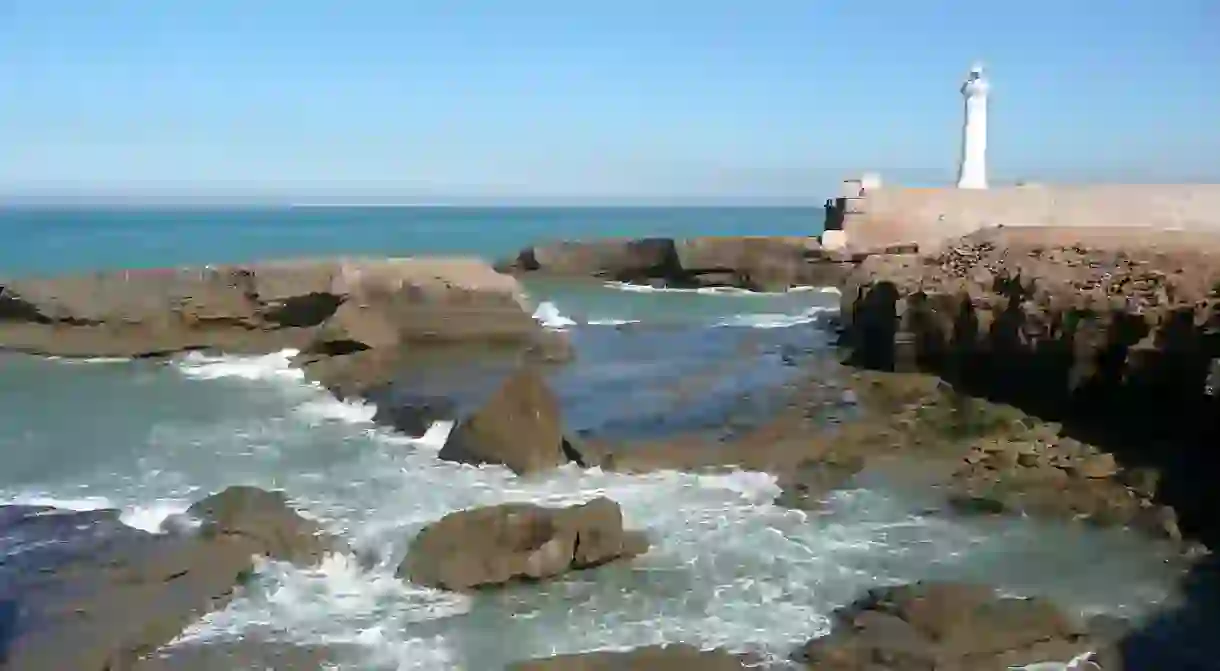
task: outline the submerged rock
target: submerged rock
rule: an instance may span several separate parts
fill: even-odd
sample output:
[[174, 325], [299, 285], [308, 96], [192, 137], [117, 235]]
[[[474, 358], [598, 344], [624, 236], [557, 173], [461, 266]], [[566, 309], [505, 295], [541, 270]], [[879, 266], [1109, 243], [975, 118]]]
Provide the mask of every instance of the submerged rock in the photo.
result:
[[1088, 636], [1087, 627], [1062, 613], [1050, 603], [1042, 599], [998, 598], [990, 588], [975, 585], [931, 582], [873, 589], [855, 603], [835, 611], [833, 631], [827, 636], [810, 641], [796, 652], [794, 659], [820, 671], [863, 671], [881, 668], [897, 671], [934, 671], [938, 669], [1002, 669], [1040, 662], [1065, 661], [1092, 650], [1096, 642]]
[[748, 668], [749, 658], [717, 650], [708, 651], [685, 645], [648, 646], [628, 651], [581, 653], [527, 661], [510, 665], [506, 671], [733, 671]]
[[779, 480], [782, 490], [775, 503], [788, 508], [811, 509], [819, 506], [821, 501], [830, 491], [841, 488], [865, 467], [865, 459], [859, 455], [842, 456], [829, 454], [826, 458], [805, 460], [799, 463], [794, 471], [782, 475]]
[[458, 591], [501, 585], [514, 581], [547, 579], [570, 571], [591, 568], [614, 560], [631, 558], [647, 551], [648, 543], [641, 533], [624, 530], [621, 509], [617, 503], [605, 498], [599, 498], [584, 504], [558, 509], [526, 504], [506, 504], [455, 512], [425, 527], [410, 544], [407, 555], [398, 569], [397, 576], [420, 585]]
[[583, 462], [573, 445], [564, 437], [558, 400], [537, 368], [533, 366], [526, 366], [511, 375], [481, 408], [457, 424], [439, 454], [441, 459], [474, 464], [488, 463], [502, 464], [519, 474], [536, 472], [556, 467], [571, 461]]
[[199, 617], [226, 604], [254, 572], [254, 555], [307, 563], [318, 561], [324, 542], [313, 524], [288, 509], [282, 495], [246, 487], [232, 488], [195, 504], [190, 515], [199, 525], [178, 525], [174, 533], [152, 534], [121, 524], [116, 510], [75, 512], [44, 508], [4, 508], [0, 518], [0, 535], [6, 542], [4, 561], [0, 565], [0, 641], [3, 645], [0, 668], [28, 671], [109, 671], [132, 668], [137, 659], [151, 653], [174, 638]]
[[289, 506], [286, 496], [281, 492], [271, 492], [248, 486], [231, 486], [192, 505], [187, 512], [187, 516], [199, 522], [198, 531], [204, 538], [228, 538], [250, 545], [254, 553], [268, 558], [304, 565], [317, 564], [327, 553], [350, 551], [348, 547], [340, 540], [323, 532], [317, 523], [303, 517]]

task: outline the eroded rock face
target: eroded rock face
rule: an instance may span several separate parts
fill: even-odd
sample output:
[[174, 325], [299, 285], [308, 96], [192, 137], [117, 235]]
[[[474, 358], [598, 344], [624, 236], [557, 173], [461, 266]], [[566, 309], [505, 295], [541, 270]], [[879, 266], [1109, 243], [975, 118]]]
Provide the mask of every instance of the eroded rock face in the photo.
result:
[[596, 652], [557, 656], [552, 658], [527, 661], [510, 665], [507, 671], [733, 671], [748, 668], [746, 659], [742, 656], [720, 651], [706, 651], [686, 645], [671, 645], [667, 646], [654, 646], [619, 652]]
[[[1156, 501], [1172, 506], [1182, 518], [1183, 531], [1212, 544], [1220, 540], [1216, 487], [1198, 475], [1220, 433], [1220, 396], [1215, 395], [1214, 373], [1220, 350], [1220, 237], [1168, 231], [1032, 228], [985, 230], [947, 244], [935, 255], [876, 256], [865, 259], [847, 280], [843, 297], [844, 336], [856, 363], [884, 370], [923, 370], [939, 375], [967, 393], [1006, 400], [1038, 416], [1062, 422], [1067, 435], [1103, 447], [1106, 454], [1076, 454], [1056, 440], [1029, 454], [1000, 452], [1027, 476], [1062, 478], [1061, 470], [1082, 484], [1079, 493], [1095, 486], [1086, 483], [1124, 477], [1124, 469], [1156, 471]], [[989, 470], [1000, 462], [979, 457]], [[1133, 485], [1136, 494], [1147, 482]]]
[[0, 348], [50, 355], [90, 357], [105, 356], [134, 357], [171, 354], [193, 349], [211, 349], [239, 353], [262, 353], [291, 348], [302, 351], [298, 362], [323, 384], [346, 385], [344, 392], [359, 391], [365, 378], [379, 378], [385, 371], [365, 364], [370, 357], [382, 362], [396, 359], [402, 350], [467, 343], [494, 344], [526, 353], [542, 351], [552, 360], [565, 354], [555, 334], [545, 334], [530, 314], [518, 282], [474, 258], [406, 258], [276, 262], [236, 266], [134, 270], [55, 278], [0, 281]]
[[599, 498], [584, 504], [558, 509], [526, 504], [507, 504], [455, 512], [424, 528], [411, 543], [406, 557], [398, 570], [399, 577], [420, 585], [458, 591], [502, 585], [513, 581], [547, 579], [570, 571], [591, 568], [614, 560], [630, 558], [647, 551], [648, 543], [641, 533], [624, 530], [621, 510], [617, 503], [605, 498]]
[[263, 556], [308, 564], [320, 560], [323, 544], [338, 545], [318, 534], [315, 525], [290, 511], [281, 495], [251, 488], [232, 488], [197, 503], [191, 510], [196, 523], [175, 525], [172, 533], [152, 534], [121, 524], [116, 510], [77, 512], [27, 507], [0, 507], [0, 535], [4, 540], [5, 559], [0, 567], [0, 641], [5, 645], [0, 667], [33, 671], [108, 671], [130, 668], [136, 660], [170, 641], [197, 618], [226, 604], [254, 571], [253, 556]]
[[851, 605], [836, 611], [832, 634], [806, 643], [793, 657], [819, 671], [860, 671], [883, 668], [895, 671], [918, 671], [1003, 669], [1040, 662], [1062, 662], [1089, 651], [1097, 642], [1088, 636], [1087, 626], [1067, 616], [1042, 599], [997, 598], [988, 587], [949, 583], [918, 583], [875, 589]]
[[617, 239], [559, 243], [525, 248], [515, 259], [501, 262], [497, 267], [510, 272], [536, 272], [554, 275], [594, 277], [641, 284], [658, 284], [674, 287], [726, 286], [757, 290], [777, 291], [796, 286], [835, 286], [848, 268], [847, 260], [822, 252], [815, 237], [703, 237], [687, 239], [654, 238], [640, 239]]
[[503, 464], [518, 474], [531, 473], [556, 467], [574, 460], [580, 462], [581, 457], [564, 437], [558, 399], [547, 385], [540, 371], [535, 366], [526, 366], [511, 375], [482, 407], [456, 426], [439, 454], [441, 459], [476, 464], [486, 463]]

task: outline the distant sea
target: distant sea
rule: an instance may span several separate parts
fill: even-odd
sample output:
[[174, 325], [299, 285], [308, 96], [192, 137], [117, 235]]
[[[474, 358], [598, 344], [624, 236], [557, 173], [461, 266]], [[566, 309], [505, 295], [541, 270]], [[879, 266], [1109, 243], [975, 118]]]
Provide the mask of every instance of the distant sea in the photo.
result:
[[259, 259], [340, 254], [406, 255], [417, 254], [474, 254], [497, 258], [535, 241], [620, 236], [775, 235], [817, 235], [823, 226], [823, 209], [816, 207], [561, 207], [388, 207], [384, 206], [234, 207], [112, 207], [26, 207], [0, 210], [0, 276], [121, 267], [144, 267], [248, 261]]

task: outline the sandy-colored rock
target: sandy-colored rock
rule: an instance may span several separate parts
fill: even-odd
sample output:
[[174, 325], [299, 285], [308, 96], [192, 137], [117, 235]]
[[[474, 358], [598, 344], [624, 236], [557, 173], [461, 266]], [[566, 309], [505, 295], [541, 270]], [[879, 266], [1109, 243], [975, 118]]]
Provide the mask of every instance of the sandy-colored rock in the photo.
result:
[[[1049, 451], [1018, 460], [1017, 468], [1055, 466], [1073, 475], [1072, 488], [1058, 499], [1084, 509], [1078, 512], [1096, 520], [1097, 501], [1108, 500], [1104, 511], [1130, 521], [1135, 510], [1114, 491], [1080, 481], [1121, 480], [1123, 468], [1145, 468], [1159, 473], [1153, 482], [1133, 483], [1132, 500], [1153, 496], [1178, 511], [1184, 532], [1208, 536], [1204, 543], [1220, 543], [1220, 495], [1203, 465], [1220, 437], [1220, 400], [1211, 381], [1220, 352], [1220, 235], [1146, 229], [1017, 227], [984, 230], [943, 244], [936, 253], [893, 256], [876, 255], [863, 259], [844, 284], [842, 308], [845, 344], [851, 346], [853, 363], [883, 370], [923, 370], [950, 381], [965, 393], [1006, 400], [1037, 416], [1053, 417], [1109, 455]], [[1038, 496], [1041, 505], [1053, 506], [1054, 496], [1050, 490]]]
[[193, 349], [212, 349], [237, 353], [263, 353], [289, 348], [302, 350], [300, 365], [319, 364], [316, 379], [329, 385], [332, 378], [355, 389], [372, 372], [359, 365], [363, 359], [344, 359], [349, 355], [377, 349], [381, 361], [397, 357], [402, 351], [473, 342], [515, 348], [524, 354], [539, 351], [549, 360], [563, 359], [562, 335], [545, 333], [534, 319], [518, 281], [473, 258], [416, 258], [382, 259], [353, 258], [270, 262], [245, 265], [129, 270], [76, 276], [0, 281], [0, 348], [40, 354], [81, 357], [166, 355]]
[[1094, 642], [1087, 635], [1086, 627], [1063, 614], [1050, 603], [1040, 599], [997, 598], [991, 589], [982, 586], [947, 583], [918, 583], [874, 589], [854, 603], [836, 611], [834, 628], [829, 636], [812, 640], [796, 652], [795, 658], [820, 671], [862, 671], [884, 668], [894, 671], [913, 671], [1001, 669], [1038, 662], [1063, 661], [1090, 650]]
[[506, 504], [455, 512], [425, 527], [411, 543], [406, 557], [398, 569], [399, 577], [421, 585], [457, 591], [497, 586], [519, 580], [538, 580], [553, 577], [569, 571], [591, 568], [614, 560], [629, 558], [647, 551], [647, 542], [641, 534], [624, 530], [621, 510], [616, 502], [599, 497], [587, 503], [566, 508], [547, 508], [530, 504]]
[[519, 474], [530, 473], [557, 467], [577, 457], [564, 437], [558, 399], [548, 386], [541, 372], [535, 366], [525, 366], [510, 376], [480, 409], [458, 423], [439, 454], [441, 459], [476, 464], [487, 463], [502, 464]]
[[507, 671], [732, 671], [750, 668], [747, 657], [716, 650], [708, 651], [685, 645], [669, 645], [665, 646], [654, 646], [627, 651], [581, 653], [516, 663], [509, 666]]
[[230, 537], [248, 542], [261, 554], [269, 558], [304, 565], [318, 564], [327, 553], [348, 551], [347, 546], [338, 539], [326, 534], [315, 521], [305, 518], [291, 508], [283, 492], [265, 490], [248, 486], [233, 486], [196, 502], [185, 513], [203, 537]]

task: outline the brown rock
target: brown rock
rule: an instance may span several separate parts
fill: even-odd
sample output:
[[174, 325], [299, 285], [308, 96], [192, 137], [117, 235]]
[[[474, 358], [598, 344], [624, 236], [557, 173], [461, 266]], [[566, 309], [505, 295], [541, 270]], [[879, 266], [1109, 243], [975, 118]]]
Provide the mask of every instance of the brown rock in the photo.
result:
[[398, 570], [399, 577], [421, 585], [459, 591], [502, 585], [517, 580], [536, 580], [552, 577], [569, 571], [590, 568], [618, 559], [629, 558], [648, 550], [642, 535], [623, 530], [621, 511], [617, 503], [600, 497], [586, 504], [560, 509], [545, 508], [529, 504], [507, 504], [452, 513], [423, 529], [411, 543], [406, 557]]
[[1078, 458], [1073, 465], [1073, 470], [1078, 477], [1094, 479], [1107, 478], [1114, 476], [1120, 471], [1118, 465], [1112, 454], [1106, 453], [1099, 453]]
[[510, 376], [505, 382], [479, 410], [456, 426], [439, 454], [441, 459], [475, 464], [486, 463], [502, 464], [519, 474], [537, 472], [565, 464], [575, 455], [569, 447], [566, 452], [558, 401], [535, 366], [525, 366]]
[[1064, 660], [1089, 649], [1091, 642], [1085, 638], [1083, 628], [1046, 602], [1038, 599], [996, 598], [991, 590], [981, 586], [940, 583], [921, 583], [876, 589], [853, 604], [836, 611], [836, 623], [831, 635], [808, 642], [794, 656], [815, 669], [833, 671], [862, 671], [883, 668], [898, 671], [935, 671], [939, 669], [1004, 669], [1006, 664], [1022, 664], [1047, 660], [1046, 653]]
[[514, 259], [498, 263], [496, 267], [513, 272], [537, 272], [565, 276], [588, 276], [649, 285], [692, 286], [730, 286], [755, 290], [784, 290], [797, 285], [831, 286], [837, 284], [851, 263], [822, 252], [815, 237], [740, 237], [704, 237], [676, 240], [668, 238], [623, 239], [562, 243], [525, 248]]
[[[511, 344], [519, 351], [539, 350], [554, 361], [563, 348], [546, 335], [531, 315], [519, 282], [476, 259], [450, 258], [289, 260], [236, 266], [134, 270], [76, 276], [0, 281], [0, 349], [73, 357], [166, 355], [193, 349], [209, 349], [241, 353], [264, 353], [289, 348], [303, 350], [302, 366], [328, 360], [317, 380], [341, 379], [348, 390], [358, 388], [364, 358], [346, 358], [369, 350], [387, 351], [457, 343]], [[350, 362], [356, 371], [337, 370]]]
[[596, 652], [565, 655], [544, 659], [516, 663], [509, 666], [507, 671], [732, 671], [749, 668], [747, 658], [720, 651], [705, 651], [686, 645], [667, 645], [641, 648], [623, 652]]
[[228, 537], [251, 545], [253, 552], [273, 559], [304, 565], [316, 564], [329, 552], [345, 552], [349, 549], [339, 540], [325, 533], [316, 522], [302, 517], [290, 507], [283, 492], [270, 492], [250, 486], [233, 486], [197, 502], [188, 509], [186, 516], [196, 521], [203, 536], [209, 538]]
[[775, 503], [788, 508], [809, 509], [817, 507], [822, 498], [830, 491], [842, 487], [866, 466], [864, 458], [858, 455], [845, 456], [831, 455], [821, 459], [808, 459], [799, 463], [794, 471], [785, 474], [779, 479], [782, 490]]

